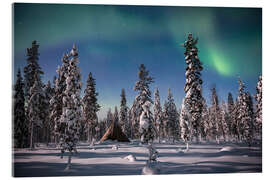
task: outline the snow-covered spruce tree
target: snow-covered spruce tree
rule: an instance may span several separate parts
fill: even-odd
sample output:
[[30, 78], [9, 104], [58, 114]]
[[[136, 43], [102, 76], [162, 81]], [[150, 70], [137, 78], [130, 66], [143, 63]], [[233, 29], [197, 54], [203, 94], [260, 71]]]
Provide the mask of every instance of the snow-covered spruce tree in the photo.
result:
[[64, 132], [65, 128], [64, 127], [64, 123], [60, 123], [60, 119], [63, 112], [63, 101], [64, 93], [66, 89], [66, 72], [68, 71], [69, 63], [68, 54], [64, 54], [61, 60], [62, 61], [62, 65], [57, 67], [57, 71], [56, 71], [58, 75], [54, 82], [54, 93], [50, 101], [50, 106], [51, 110], [50, 115], [51, 122], [52, 136], [55, 143], [58, 143], [60, 139], [60, 135], [65, 133]]
[[43, 121], [43, 134], [42, 141], [48, 143], [51, 141], [51, 133], [52, 131], [50, 123], [51, 123], [50, 114], [50, 113], [52, 110], [50, 105], [50, 101], [54, 94], [54, 90], [52, 86], [51, 88], [51, 84], [49, 80], [48, 83], [45, 85], [44, 90], [45, 100], [43, 106], [43, 110], [45, 114], [45, 119]]
[[141, 64], [139, 68], [139, 72], [138, 75], [139, 79], [136, 83], [134, 89], [136, 92], [137, 90], [139, 94], [136, 97], [133, 104], [132, 109], [133, 116], [132, 117], [132, 128], [133, 138], [139, 138], [141, 134], [139, 132], [139, 125], [140, 117], [142, 113], [143, 110], [142, 105], [146, 103], [144, 102], [148, 102], [153, 103], [151, 97], [151, 92], [149, 88], [149, 85], [154, 82], [152, 77], [149, 76], [149, 71], [147, 71], [144, 65], [145, 64]]
[[256, 90], [256, 95], [254, 96], [256, 101], [256, 104], [255, 119], [256, 117], [255, 121], [256, 131], [260, 139], [262, 139], [262, 76], [259, 76], [259, 79], [257, 83]]
[[164, 106], [164, 112], [165, 126], [168, 137], [170, 140], [172, 137], [173, 142], [176, 140], [179, 135], [179, 120], [178, 122], [179, 117], [176, 106], [174, 102], [173, 96], [170, 89], [168, 91], [168, 97], [165, 105]]
[[119, 123], [119, 115], [118, 110], [116, 105], [115, 108], [113, 115], [113, 120], [115, 123]]
[[253, 116], [251, 107], [250, 102], [249, 95], [246, 91], [245, 93], [245, 86], [241, 80], [240, 77], [238, 81], [239, 85], [238, 106], [239, 106], [238, 113], [237, 122], [238, 120], [238, 127], [237, 125], [239, 136], [240, 134], [240, 141], [244, 140], [246, 142], [250, 145], [253, 137], [252, 136], [252, 128]]
[[97, 99], [98, 94], [95, 87], [96, 85], [95, 80], [93, 77], [91, 71], [88, 76], [88, 77], [85, 90], [84, 92], [85, 94], [83, 98], [83, 111], [84, 115], [88, 128], [88, 140], [90, 144], [92, 140], [97, 138], [96, 135], [96, 129], [98, 126], [98, 120], [97, 113], [100, 109], [100, 105], [98, 104]]
[[229, 91], [228, 95], [227, 106], [228, 118], [228, 122], [227, 122], [229, 130], [229, 134], [230, 138], [234, 137], [236, 134], [235, 116], [234, 111], [235, 107], [233, 97], [231, 93]]
[[228, 141], [229, 130], [228, 126], [228, 122], [229, 116], [227, 112], [227, 108], [225, 103], [226, 102], [222, 101], [221, 110], [221, 124], [222, 134], [224, 141]]
[[201, 117], [200, 126], [199, 137], [200, 141], [205, 140], [206, 140], [207, 136], [209, 132], [209, 113], [207, 105], [205, 100], [203, 100], [202, 119]]
[[140, 123], [139, 131], [141, 135], [141, 142], [144, 143], [152, 143], [157, 132], [156, 133], [156, 128], [154, 127], [153, 120], [154, 120], [153, 118], [152, 111], [151, 113], [150, 108], [152, 103], [148, 100], [146, 100], [144, 104], [142, 106], [142, 112], [140, 116]]
[[64, 134], [61, 134], [60, 144], [61, 148], [62, 155], [66, 150], [69, 151], [68, 161], [66, 170], [70, 169], [71, 159], [73, 152], [77, 152], [76, 147], [77, 141], [78, 143], [79, 137], [80, 122], [82, 119], [82, 101], [80, 96], [81, 90], [82, 85], [81, 80], [80, 68], [78, 66], [79, 61], [78, 58], [78, 54], [77, 49], [74, 44], [72, 49], [68, 56], [70, 58], [68, 68], [64, 73], [66, 78], [66, 87], [64, 92], [63, 103], [63, 109], [60, 121], [64, 130]]
[[222, 131], [221, 114], [219, 104], [218, 96], [216, 91], [216, 87], [213, 87], [211, 90], [212, 94], [211, 96], [211, 100], [212, 106], [210, 107], [211, 113], [210, 117], [213, 125], [212, 130], [213, 135], [216, 140], [217, 143], [221, 142], [220, 141], [220, 136], [222, 135]]
[[[38, 78], [38, 81], [42, 82], [41, 81], [41, 76], [43, 73], [43, 72], [38, 62], [39, 58], [39, 54], [38, 50], [39, 46], [36, 41], [34, 41], [32, 42], [32, 46], [31, 48], [27, 48], [27, 64], [24, 68], [24, 82], [26, 106], [27, 106], [28, 102], [30, 98], [30, 88], [33, 86], [35, 82], [35, 78]], [[38, 77], [35, 77], [36, 76]]]
[[20, 69], [19, 68], [17, 75], [16, 83], [14, 87], [13, 104], [13, 124], [14, 130], [13, 128], [14, 143], [14, 147], [19, 148], [25, 148], [29, 146], [28, 139], [28, 133], [29, 135], [28, 127], [28, 123], [25, 114], [25, 109], [24, 105], [25, 101], [24, 92], [23, 88], [24, 88], [23, 80], [21, 74]]
[[163, 133], [162, 134], [163, 129], [163, 117], [162, 119], [163, 115], [162, 108], [160, 102], [160, 97], [158, 88], [156, 88], [154, 96], [154, 124], [157, 129], [158, 135], [157, 134], [159, 143], [160, 141], [161, 136]]
[[28, 113], [30, 133], [30, 149], [34, 149], [34, 143], [38, 141], [39, 137], [41, 134], [41, 129], [43, 125], [44, 117], [45, 113], [44, 112], [44, 106], [45, 96], [44, 92], [42, 88], [42, 84], [37, 73], [35, 75], [35, 80], [34, 84], [30, 89], [30, 95], [29, 93], [30, 98], [28, 104]]
[[187, 108], [187, 104], [185, 104], [185, 99], [183, 99], [181, 107], [180, 116], [179, 120], [181, 133], [180, 134], [183, 141], [184, 141], [186, 145], [186, 149], [188, 152], [189, 148], [189, 142], [191, 139], [191, 134], [190, 130], [191, 130], [190, 124], [190, 120], [189, 120], [191, 117], [189, 112]]
[[130, 108], [128, 110], [128, 119], [130, 126], [129, 127], [129, 131], [128, 135], [127, 135], [129, 139], [132, 139], [134, 137], [133, 134], [132, 129], [133, 131], [132, 123], [133, 115], [132, 110], [134, 109]]
[[[198, 57], [198, 50], [196, 46], [199, 38], [193, 39], [192, 34], [188, 34], [188, 38], [183, 45], [185, 48], [185, 60], [187, 65], [186, 70], [186, 81], [184, 90], [186, 94], [182, 106], [181, 113], [182, 117], [180, 117], [180, 122], [184, 127], [183, 129], [181, 125], [181, 134], [185, 137], [190, 136], [190, 138], [185, 138], [185, 142], [188, 139], [192, 140], [195, 137], [198, 141], [199, 127], [201, 117], [203, 105], [202, 88], [202, 84], [203, 82], [201, 78], [201, 72], [203, 68], [201, 63]], [[187, 112], [189, 114], [183, 114]], [[191, 128], [188, 130], [185, 128]], [[187, 131], [190, 134], [186, 134]]]
[[251, 125], [250, 129], [251, 127], [251, 136], [252, 140], [253, 140], [255, 133], [255, 116], [254, 109], [253, 100], [251, 95], [248, 91], [247, 93], [247, 95], [248, 101], [247, 99], [248, 103], [247, 101], [249, 111], [249, 115], [251, 118], [250, 127]]
[[119, 123], [121, 128], [125, 135], [127, 135], [129, 132], [129, 128], [130, 124], [129, 126], [128, 115], [128, 110], [126, 98], [125, 91], [123, 88], [121, 91], [121, 101], [120, 108]]
[[107, 130], [113, 121], [113, 115], [111, 111], [111, 108], [109, 108], [108, 112], [107, 110], [106, 124], [106, 128]]

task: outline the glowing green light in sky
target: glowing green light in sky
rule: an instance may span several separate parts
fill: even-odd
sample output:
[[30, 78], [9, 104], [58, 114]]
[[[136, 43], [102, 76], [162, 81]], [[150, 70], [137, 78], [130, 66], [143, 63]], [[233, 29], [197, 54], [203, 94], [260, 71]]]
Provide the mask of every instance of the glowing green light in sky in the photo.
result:
[[214, 67], [219, 74], [226, 76], [230, 76], [234, 74], [233, 72], [233, 68], [231, 63], [226, 59], [227, 58], [223, 56], [225, 55], [219, 54], [217, 53], [219, 52], [211, 52], [211, 56], [212, 66], [214, 66]]

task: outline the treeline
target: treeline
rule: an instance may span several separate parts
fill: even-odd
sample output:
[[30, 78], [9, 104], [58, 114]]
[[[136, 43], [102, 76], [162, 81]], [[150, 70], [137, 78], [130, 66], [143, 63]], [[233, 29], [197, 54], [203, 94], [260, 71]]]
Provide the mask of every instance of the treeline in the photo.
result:
[[[153, 99], [150, 89], [150, 85], [154, 82], [154, 78], [149, 75], [149, 72], [143, 64], [139, 67], [138, 80], [135, 84], [134, 89], [138, 94], [135, 98], [131, 107], [127, 106], [126, 94], [124, 89], [120, 92], [120, 109], [114, 108], [114, 112], [109, 108], [106, 118], [102, 120], [98, 120], [97, 113], [101, 108], [98, 102], [98, 94], [95, 89], [96, 81], [91, 72], [89, 72], [83, 97], [81, 97], [82, 86], [80, 69], [78, 65], [79, 61], [77, 47], [74, 45], [69, 53], [64, 54], [61, 60], [63, 64], [57, 68], [57, 76], [55, 76], [52, 83], [49, 80], [45, 85], [42, 81], [43, 72], [38, 62], [39, 58], [38, 50], [39, 46], [36, 41], [33, 41], [32, 47], [27, 49], [27, 64], [24, 68], [24, 79], [18, 69], [16, 83], [14, 87], [13, 99], [14, 147], [23, 148], [29, 147], [34, 149], [34, 144], [38, 142], [48, 143], [52, 142], [61, 144], [62, 150], [76, 151], [76, 143], [79, 141], [90, 141], [99, 140], [113, 121], [119, 122], [123, 132], [131, 139], [140, 139], [142, 134], [158, 140], [166, 139], [172, 141], [184, 140], [185, 142], [194, 140], [201, 141], [243, 141], [250, 143], [255, 139], [261, 139], [262, 123], [262, 79], [260, 75], [256, 89], [257, 93], [254, 95], [256, 102], [256, 106], [253, 105], [253, 97], [246, 89], [242, 81], [239, 79], [239, 89], [237, 97], [235, 101], [232, 94], [228, 92], [227, 104], [225, 101], [219, 102], [219, 98], [215, 87], [211, 89], [211, 104], [209, 107], [201, 95], [201, 84], [200, 73], [198, 72], [202, 70], [202, 64], [198, 63], [193, 63], [193, 56], [197, 56], [194, 46], [190, 46], [191, 50], [186, 50], [186, 55], [190, 53], [190, 57], [186, 57], [186, 61], [188, 65], [186, 76], [187, 77], [185, 88], [186, 96], [179, 111], [174, 102], [173, 94], [169, 88], [168, 96], [163, 106], [161, 105], [159, 91], [156, 87]], [[147, 116], [147, 126], [153, 125], [154, 131], [149, 128], [149, 134], [140, 132], [141, 126], [142, 116]], [[153, 105], [153, 115], [149, 108], [145, 111], [146, 102]], [[196, 87], [192, 82], [196, 82]], [[148, 129], [143, 127], [144, 131]]]

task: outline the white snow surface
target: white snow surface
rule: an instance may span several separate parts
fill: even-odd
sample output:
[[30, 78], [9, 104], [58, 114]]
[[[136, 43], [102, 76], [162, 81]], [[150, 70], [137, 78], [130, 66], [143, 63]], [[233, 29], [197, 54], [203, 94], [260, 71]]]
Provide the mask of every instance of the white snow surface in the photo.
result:
[[[61, 176], [84, 176], [121, 175], [160, 174], [185, 174], [208, 173], [262, 172], [262, 153], [260, 145], [249, 147], [244, 144], [236, 144], [222, 143], [218, 144], [214, 143], [202, 143], [198, 144], [190, 143], [190, 147], [188, 152], [184, 151], [186, 147], [184, 143], [178, 142], [174, 144], [170, 142], [162, 143], [155, 142], [154, 145], [159, 153], [158, 160], [158, 164], [154, 166], [147, 166], [148, 154], [148, 150], [146, 146], [140, 146], [138, 141], [133, 141], [133, 144], [110, 141], [95, 145], [95, 151], [89, 149], [89, 143], [80, 143], [77, 148], [78, 154], [74, 153], [71, 162], [71, 166], [69, 170], [65, 171], [67, 161], [69, 153], [65, 153], [63, 159], [60, 158], [60, 149], [53, 145], [47, 146], [42, 144], [34, 150], [22, 149], [14, 149], [13, 153], [14, 161], [14, 176], [19, 177]], [[117, 151], [112, 149], [112, 146], [117, 144], [121, 147]], [[131, 159], [132, 155], [136, 161], [130, 161], [128, 157]], [[225, 149], [228, 151], [219, 151]], [[179, 150], [181, 149], [183, 153]]]

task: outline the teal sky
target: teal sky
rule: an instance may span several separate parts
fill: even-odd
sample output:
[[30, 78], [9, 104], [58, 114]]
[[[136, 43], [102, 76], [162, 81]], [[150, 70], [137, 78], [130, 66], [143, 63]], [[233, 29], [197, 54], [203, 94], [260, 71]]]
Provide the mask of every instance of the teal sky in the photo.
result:
[[14, 7], [14, 69], [23, 68], [26, 62], [25, 52], [26, 48], [31, 46], [32, 40], [37, 40], [40, 45], [40, 65], [45, 73], [43, 81], [52, 80], [63, 53], [71, 49], [73, 43], [78, 44], [80, 63], [84, 85], [88, 74], [91, 71], [96, 79], [99, 95], [99, 102], [103, 108], [99, 114], [102, 118], [109, 107], [119, 106], [121, 89], [126, 88], [128, 104], [132, 103], [136, 93], [132, 90], [137, 79], [138, 68], [141, 63], [145, 64], [151, 75], [156, 79], [151, 89], [159, 86], [162, 104], [167, 97], [168, 87], [172, 90], [178, 109], [184, 95], [185, 72], [184, 49], [179, 45], [184, 42], [189, 31], [199, 38], [198, 46], [199, 50], [199, 57], [204, 64], [204, 69], [202, 75], [204, 82], [204, 95], [207, 100], [210, 95], [209, 90], [213, 84], [216, 84], [220, 98], [226, 100], [229, 90], [236, 98], [237, 92], [237, 77], [240, 76], [246, 84], [249, 91], [254, 94], [258, 76], [262, 74], [262, 13], [261, 8], [221, 8], [189, 7], [141, 6], [120, 6], [86, 5], [33, 4], [17, 3]]

